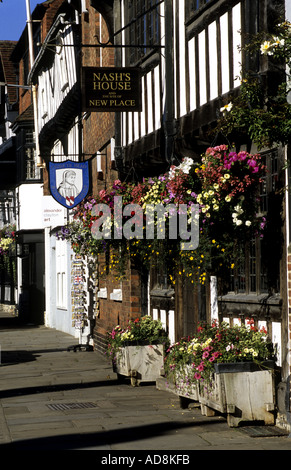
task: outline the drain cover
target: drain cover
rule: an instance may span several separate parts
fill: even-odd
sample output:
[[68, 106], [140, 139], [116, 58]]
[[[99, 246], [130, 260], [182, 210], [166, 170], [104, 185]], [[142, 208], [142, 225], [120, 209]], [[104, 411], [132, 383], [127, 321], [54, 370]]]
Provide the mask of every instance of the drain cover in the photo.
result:
[[85, 403], [70, 403], [52, 404], [48, 404], [47, 407], [52, 410], [55, 411], [65, 411], [75, 409], [82, 409], [93, 408], [97, 407], [97, 405], [93, 403], [89, 402]]
[[246, 427], [242, 427], [238, 430], [242, 431], [247, 434], [251, 437], [255, 438], [258, 437], [266, 437], [285, 436], [289, 434], [285, 431], [274, 426], [244, 426]]

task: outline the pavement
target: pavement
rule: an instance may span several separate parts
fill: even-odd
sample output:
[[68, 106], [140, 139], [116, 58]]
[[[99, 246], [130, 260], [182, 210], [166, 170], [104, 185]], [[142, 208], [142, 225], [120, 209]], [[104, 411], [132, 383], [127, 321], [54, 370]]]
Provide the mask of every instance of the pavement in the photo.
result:
[[291, 450], [291, 437], [276, 426], [249, 426], [230, 428], [223, 416], [206, 417], [201, 415], [200, 408], [193, 402], [187, 410], [180, 407], [179, 397], [167, 390], [158, 390], [155, 383], [142, 383], [137, 387], [132, 387], [129, 381], [119, 382], [107, 358], [96, 351], [73, 351], [66, 348], [77, 344], [77, 339], [70, 335], [44, 326], [21, 325], [17, 318], [0, 316], [0, 339], [1, 353], [0, 376], [0, 453], [8, 452], [10, 457], [22, 455], [23, 451], [48, 451], [48, 456], [53, 451], [93, 451], [94, 462], [106, 465], [120, 464], [131, 468], [142, 464], [189, 464], [198, 451], [242, 451]]

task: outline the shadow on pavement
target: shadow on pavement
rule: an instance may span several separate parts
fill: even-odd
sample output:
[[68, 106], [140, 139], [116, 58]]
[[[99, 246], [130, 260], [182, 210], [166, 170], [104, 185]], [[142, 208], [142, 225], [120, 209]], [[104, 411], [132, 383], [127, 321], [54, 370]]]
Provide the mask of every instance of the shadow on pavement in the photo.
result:
[[[0, 450], [11, 450], [15, 449], [20, 450], [95, 450], [101, 449], [109, 450], [111, 445], [150, 439], [159, 436], [173, 432], [179, 429], [210, 424], [209, 421], [202, 420], [196, 423], [168, 421], [168, 422], [123, 428], [119, 429], [92, 433], [70, 434], [16, 441], [9, 444], [0, 445]], [[215, 424], [222, 424], [218, 420]], [[212, 426], [215, 423], [211, 422]]]
[[19, 350], [15, 351], [1, 351], [0, 358], [0, 367], [2, 367], [9, 366], [26, 362], [30, 362], [35, 361], [38, 356], [32, 352], [25, 350]]
[[52, 392], [69, 391], [69, 390], [84, 389], [98, 387], [102, 387], [115, 385], [119, 385], [121, 383], [116, 379], [110, 379], [102, 381], [97, 381], [85, 383], [60, 384], [56, 385], [49, 385], [28, 387], [19, 389], [10, 389], [0, 391], [0, 400], [6, 398], [10, 398], [14, 396], [21, 396]]

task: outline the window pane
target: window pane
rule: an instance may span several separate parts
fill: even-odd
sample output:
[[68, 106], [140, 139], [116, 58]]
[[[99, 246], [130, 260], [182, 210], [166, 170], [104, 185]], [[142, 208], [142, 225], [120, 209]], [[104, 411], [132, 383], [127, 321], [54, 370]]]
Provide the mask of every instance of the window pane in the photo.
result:
[[132, 22], [129, 30], [130, 44], [137, 46], [140, 45], [140, 48], [136, 47], [130, 49], [130, 62], [133, 63], [139, 60], [152, 49], [149, 47], [143, 47], [146, 45], [150, 45], [159, 44], [160, 40], [160, 29], [159, 6], [155, 7], [159, 0], [137, 0], [129, 3], [129, 21]]

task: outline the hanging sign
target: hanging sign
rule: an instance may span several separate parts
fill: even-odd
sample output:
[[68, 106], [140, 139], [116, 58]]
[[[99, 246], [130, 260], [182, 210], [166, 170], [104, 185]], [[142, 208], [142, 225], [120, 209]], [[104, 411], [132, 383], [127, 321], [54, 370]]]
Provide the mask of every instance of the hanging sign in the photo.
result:
[[49, 177], [51, 194], [57, 202], [67, 208], [72, 208], [79, 204], [86, 196], [89, 190], [89, 166], [88, 161], [84, 162], [76, 162], [68, 160], [63, 162], [49, 162]]
[[83, 111], [90, 112], [117, 112], [142, 111], [141, 99], [140, 69], [131, 67], [127, 68], [105, 67], [83, 67], [82, 72], [82, 83]]

